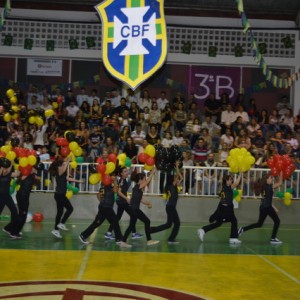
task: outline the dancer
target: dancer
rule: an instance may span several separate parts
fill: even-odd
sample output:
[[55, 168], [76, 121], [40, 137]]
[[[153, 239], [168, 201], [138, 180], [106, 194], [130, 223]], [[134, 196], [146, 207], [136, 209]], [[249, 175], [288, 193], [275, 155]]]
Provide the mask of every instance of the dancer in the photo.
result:
[[10, 194], [10, 186], [11, 178], [19, 176], [19, 172], [17, 171], [13, 172], [12, 169], [12, 163], [7, 159], [1, 156], [0, 161], [0, 215], [6, 205], [10, 211], [11, 215], [10, 223], [5, 226], [2, 230], [9, 235], [11, 235], [11, 231], [12, 229], [15, 225], [17, 221], [17, 208]]
[[90, 226], [79, 235], [80, 241], [85, 244], [91, 243], [87, 239], [94, 231], [98, 227], [107, 219], [110, 224], [116, 235], [117, 243], [120, 247], [129, 248], [132, 246], [122, 241], [123, 238], [121, 232], [117, 217], [113, 209], [114, 201], [114, 195], [117, 190], [117, 185], [116, 178], [112, 175], [113, 183], [100, 189], [97, 197], [100, 202], [98, 208], [98, 212], [94, 220]]
[[20, 184], [20, 187], [16, 195], [18, 210], [18, 216], [16, 224], [13, 227], [11, 231], [11, 235], [10, 236], [14, 239], [18, 239], [22, 238], [20, 233], [26, 221], [29, 205], [29, 199], [32, 188], [35, 183], [35, 182], [40, 181], [40, 177], [38, 176], [37, 175], [37, 168], [42, 171], [42, 164], [38, 164], [32, 168], [32, 170], [30, 174], [26, 176], [25, 175], [21, 175], [18, 179], [18, 183]]
[[229, 241], [230, 244], [239, 244], [242, 242], [238, 239], [237, 220], [234, 213], [233, 202], [233, 189], [237, 187], [241, 180], [241, 174], [240, 173], [234, 183], [232, 175], [224, 175], [222, 182], [222, 190], [220, 194], [221, 198], [218, 206], [216, 210], [210, 217], [209, 221], [211, 224], [205, 226], [198, 230], [198, 235], [201, 241], [204, 241], [204, 236], [207, 232], [219, 227], [226, 222], [231, 222], [231, 231]]
[[[69, 164], [71, 160], [71, 156], [64, 158], [58, 156], [55, 161], [51, 164], [48, 171], [51, 175], [55, 177], [56, 181], [56, 188], [54, 196], [56, 202], [57, 208], [57, 214], [56, 214], [54, 230], [51, 232], [54, 236], [58, 238], [62, 238], [59, 229], [66, 231], [69, 229], [65, 226], [65, 223], [72, 213], [73, 211], [73, 207], [70, 202], [66, 196], [67, 188], [67, 181], [71, 182], [84, 183], [84, 180], [77, 180], [73, 178], [68, 176], [68, 170]], [[64, 214], [64, 208], [67, 209]]]
[[162, 231], [169, 228], [174, 224], [174, 226], [170, 235], [168, 239], [168, 243], [171, 244], [176, 244], [180, 243], [176, 240], [176, 237], [179, 231], [180, 225], [180, 221], [176, 208], [177, 203], [178, 199], [178, 185], [180, 185], [183, 180], [183, 176], [179, 170], [179, 161], [176, 161], [176, 174], [174, 178], [172, 183], [166, 188], [166, 193], [169, 194], [169, 198], [166, 205], [167, 221], [167, 223], [155, 227], [151, 227], [151, 233], [154, 233]]
[[266, 174], [254, 184], [255, 193], [257, 196], [261, 194], [262, 196], [261, 202], [259, 210], [259, 217], [257, 223], [252, 224], [244, 227], [240, 227], [238, 232], [240, 236], [242, 233], [252, 229], [262, 227], [267, 216], [270, 216], [274, 223], [271, 237], [270, 242], [272, 244], [283, 244], [277, 237], [277, 233], [280, 225], [280, 220], [277, 213], [277, 209], [272, 205], [273, 195], [274, 189], [275, 189], [282, 185], [282, 173], [280, 173], [278, 182], [273, 184], [273, 176], [269, 174]]
[[150, 175], [146, 178], [145, 172], [139, 173], [132, 175], [132, 179], [136, 184], [133, 189], [130, 203], [132, 211], [130, 218], [130, 222], [129, 226], [126, 230], [123, 239], [125, 243], [130, 233], [133, 232], [137, 219], [141, 220], [144, 224], [147, 241], [148, 246], [154, 245], [159, 243], [159, 241], [153, 240], [151, 238], [150, 225], [150, 221], [148, 217], [144, 214], [140, 208], [140, 203], [142, 203], [149, 208], [153, 207], [151, 203], [143, 198], [143, 190], [150, 182], [155, 173], [156, 169], [155, 167], [150, 171]]
[[[131, 182], [129, 178], [128, 179], [129, 174], [129, 170], [125, 167], [122, 167], [120, 171], [120, 175], [121, 177], [119, 181], [118, 188], [118, 197], [116, 201], [117, 205], [117, 218], [119, 222], [124, 212], [125, 210], [130, 217], [131, 214], [131, 209], [129, 205], [130, 201], [130, 199], [127, 194], [129, 187], [130, 189]], [[108, 230], [104, 235], [106, 239], [115, 239], [115, 238], [112, 234], [112, 226], [111, 224]], [[143, 235], [137, 232], [136, 231], [136, 227], [135, 224], [133, 228], [132, 239], [137, 239], [142, 238]]]

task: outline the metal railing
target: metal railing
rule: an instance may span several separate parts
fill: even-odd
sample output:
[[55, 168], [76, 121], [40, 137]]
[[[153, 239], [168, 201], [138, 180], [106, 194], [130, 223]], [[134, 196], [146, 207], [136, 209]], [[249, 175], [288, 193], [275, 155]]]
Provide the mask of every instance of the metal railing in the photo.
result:
[[[181, 194], [191, 197], [200, 196], [210, 197], [217, 196], [221, 189], [222, 180], [223, 176], [229, 173], [228, 168], [220, 167], [194, 167], [183, 167], [183, 180]], [[90, 163], [83, 163], [78, 165], [76, 169], [69, 169], [69, 176], [78, 179], [84, 180], [84, 183], [71, 183], [79, 189], [79, 193], [97, 193], [100, 187], [100, 183], [95, 185], [89, 184], [90, 169], [89, 167]], [[242, 190], [243, 197], [250, 198], [255, 197], [253, 189], [253, 184], [258, 178], [262, 177], [264, 173], [269, 172], [269, 169], [263, 168], [253, 168], [243, 174], [242, 180], [240, 185], [238, 188]], [[164, 191], [164, 187], [173, 174], [158, 171], [147, 188], [144, 194], [153, 195], [161, 195]], [[292, 189], [293, 191], [292, 195], [293, 199], [300, 199], [300, 170], [296, 170], [288, 180], [285, 180], [282, 186], [277, 190], [284, 192], [288, 189]], [[45, 163], [45, 170], [40, 174], [41, 178], [40, 184], [34, 188], [34, 191], [39, 192], [55, 192], [55, 179], [51, 177], [47, 170], [50, 163]], [[139, 172], [143, 171], [143, 165], [133, 165], [131, 168]]]

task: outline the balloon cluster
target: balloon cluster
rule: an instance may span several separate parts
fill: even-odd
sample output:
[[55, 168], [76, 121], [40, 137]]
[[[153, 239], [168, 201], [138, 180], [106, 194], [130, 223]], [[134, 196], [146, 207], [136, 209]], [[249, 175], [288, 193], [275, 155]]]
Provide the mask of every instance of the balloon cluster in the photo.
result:
[[248, 171], [255, 162], [255, 159], [251, 154], [246, 148], [235, 148], [230, 150], [229, 155], [226, 160], [229, 165], [229, 171], [232, 173], [244, 172]]
[[157, 145], [156, 148], [156, 157], [155, 155], [157, 169], [165, 172], [169, 172], [173, 170], [175, 166], [176, 161], [180, 161], [179, 166], [179, 168], [181, 168], [183, 164], [182, 165], [183, 158], [182, 153], [177, 145], [172, 145], [172, 146], [168, 148], [164, 147], [161, 145]]
[[282, 171], [282, 175], [284, 179], [289, 179], [291, 175], [294, 171], [296, 168], [295, 164], [289, 156], [290, 155], [283, 155], [275, 154], [275, 155], [268, 159], [267, 162], [268, 167], [271, 169], [270, 174], [273, 176], [278, 176]]
[[79, 188], [69, 183], [67, 185], [67, 189], [66, 196], [69, 200], [70, 199], [74, 196], [73, 195], [78, 193], [79, 192]]
[[89, 169], [90, 172], [89, 181], [90, 184], [95, 185], [101, 182], [106, 186], [110, 185], [112, 183], [112, 179], [111, 174], [116, 170], [118, 166], [123, 167], [130, 167], [132, 163], [130, 158], [125, 155], [127, 154], [122, 153], [117, 156], [111, 152], [108, 156], [107, 162], [103, 157], [99, 157], [96, 162], [96, 164], [92, 165]]
[[152, 145], [147, 145], [144, 151], [138, 155], [138, 161], [142, 163], [144, 163], [144, 169], [149, 171], [150, 170], [154, 167], [155, 163], [155, 157], [156, 151], [154, 146]]
[[242, 190], [240, 189], [234, 189], [233, 191], [233, 195], [234, 199], [236, 202], [240, 202], [242, 198]]
[[20, 110], [17, 104], [18, 102], [18, 100], [16, 96], [15, 95], [15, 91], [12, 89], [10, 89], [6, 91], [6, 95], [9, 99], [9, 104], [6, 108], [5, 106], [6, 112], [3, 117], [3, 118], [5, 122], [9, 122], [12, 120], [16, 120], [19, 116], [19, 112]]
[[281, 199], [283, 199], [283, 203], [287, 206], [290, 206], [291, 205], [291, 201], [293, 190], [294, 189], [289, 188], [284, 192], [280, 191], [279, 190], [276, 194], [277, 197]]

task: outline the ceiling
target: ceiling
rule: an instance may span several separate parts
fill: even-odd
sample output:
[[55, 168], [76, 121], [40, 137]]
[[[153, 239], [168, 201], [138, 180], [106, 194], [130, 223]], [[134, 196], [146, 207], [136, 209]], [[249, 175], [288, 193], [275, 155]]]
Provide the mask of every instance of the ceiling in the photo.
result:
[[[237, 17], [237, 8], [234, 0], [165, 0], [165, 13], [168, 15], [204, 16], [219, 17]], [[250, 18], [284, 20], [296, 21], [298, 15], [300, 10], [300, 0], [244, 0], [244, 7], [248, 17]], [[100, 3], [102, 0], [50, 0], [52, 1], [46, 0], [12, 0], [12, 8], [35, 9], [67, 10], [82, 11], [94, 11], [94, 6]], [[0, 0], [0, 7], [3, 7], [5, 0]]]

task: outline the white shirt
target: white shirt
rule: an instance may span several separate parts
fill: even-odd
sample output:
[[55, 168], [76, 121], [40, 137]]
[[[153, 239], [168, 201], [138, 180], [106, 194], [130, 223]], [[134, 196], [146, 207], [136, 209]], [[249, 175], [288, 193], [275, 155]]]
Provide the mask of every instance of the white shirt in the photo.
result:
[[68, 113], [68, 116], [72, 117], [76, 117], [78, 110], [79, 112], [79, 107], [77, 106], [67, 106], [66, 109]]
[[243, 123], [247, 123], [249, 122], [249, 118], [248, 113], [244, 111], [242, 112], [237, 111], [236, 113], [235, 111], [235, 120], [238, 119], [236, 118], [241, 116], [243, 120]]
[[84, 101], [87, 101], [89, 104], [89, 96], [85, 94], [78, 94], [76, 97], [76, 99], [78, 107], [80, 107]]
[[165, 98], [163, 100], [162, 98], [158, 98], [157, 101], [158, 108], [161, 110], [164, 110], [167, 103], [168, 105], [169, 101]]
[[221, 116], [221, 123], [224, 123], [226, 125], [231, 125], [234, 121], [235, 123], [236, 118], [235, 113], [233, 111], [229, 111], [225, 110], [227, 111], [222, 111]]

